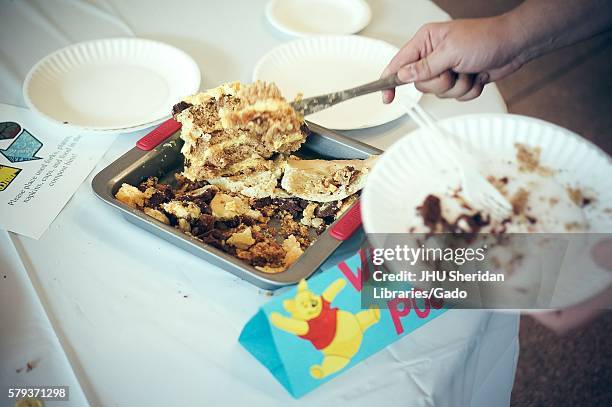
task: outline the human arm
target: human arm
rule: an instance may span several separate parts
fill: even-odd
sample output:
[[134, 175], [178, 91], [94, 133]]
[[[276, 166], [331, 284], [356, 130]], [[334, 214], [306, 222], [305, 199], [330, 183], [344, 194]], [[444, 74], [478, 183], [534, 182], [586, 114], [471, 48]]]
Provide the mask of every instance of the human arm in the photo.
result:
[[612, 309], [612, 284], [595, 296], [581, 303], [564, 309], [554, 311], [532, 314], [532, 317], [540, 323], [559, 335], [563, 335], [573, 330], [581, 327], [591, 322], [600, 315], [603, 311]]
[[[533, 318], [556, 333], [561, 335], [580, 327], [592, 321], [605, 310], [612, 310], [612, 284], [609, 284], [606, 288], [592, 298], [588, 299], [583, 302], [564, 309], [554, 311], [532, 314]], [[591, 248], [590, 255], [593, 260], [600, 268], [612, 272], [612, 239], [608, 238], [600, 241]]]
[[[480, 95], [486, 83], [498, 80], [515, 71], [530, 60], [551, 51], [585, 39], [612, 27], [612, 0], [527, 0], [510, 12], [494, 17], [426, 24], [400, 50], [385, 69], [382, 76], [397, 73], [400, 80], [407, 83], [414, 82], [416, 87], [423, 92], [434, 93], [443, 98], [457, 98], [461, 100], [470, 100]], [[394, 99], [394, 90], [383, 91], [383, 101], [388, 104]]]

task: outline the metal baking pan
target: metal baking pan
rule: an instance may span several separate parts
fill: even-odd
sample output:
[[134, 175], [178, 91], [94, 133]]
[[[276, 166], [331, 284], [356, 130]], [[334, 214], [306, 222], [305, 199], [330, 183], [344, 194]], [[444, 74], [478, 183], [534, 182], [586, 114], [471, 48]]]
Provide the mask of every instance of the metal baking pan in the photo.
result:
[[[174, 228], [157, 221], [138, 210], [125, 205], [115, 198], [115, 194], [124, 182], [136, 186], [150, 176], [157, 176], [161, 182], [173, 183], [175, 173], [183, 170], [183, 157], [180, 152], [183, 142], [179, 137], [180, 125], [171, 118], [137, 142], [136, 146], [97, 174], [92, 181], [92, 187], [97, 196], [108, 204], [118, 209], [127, 220], [181, 248], [246, 280], [263, 289], [272, 290], [299, 282], [303, 278], [308, 278], [330, 256], [339, 245], [361, 226], [359, 201], [324, 231], [293, 265], [285, 271], [277, 274], [266, 274], [230, 255]], [[315, 124], [307, 122], [307, 126], [311, 133], [297, 153], [301, 157], [336, 159], [364, 159], [371, 155], [382, 154], [381, 150], [338, 134]]]

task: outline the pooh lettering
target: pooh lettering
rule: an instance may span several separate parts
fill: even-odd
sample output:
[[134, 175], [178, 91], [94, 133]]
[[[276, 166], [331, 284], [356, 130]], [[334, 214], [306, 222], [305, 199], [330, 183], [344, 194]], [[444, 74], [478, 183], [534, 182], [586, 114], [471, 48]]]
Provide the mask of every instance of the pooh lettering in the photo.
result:
[[355, 314], [330, 306], [333, 300], [346, 284], [346, 279], [337, 279], [325, 289], [321, 296], [308, 289], [306, 280], [301, 280], [297, 288], [297, 294], [293, 299], [285, 300], [282, 305], [291, 317], [287, 317], [276, 312], [270, 313], [270, 322], [278, 328], [311, 342], [313, 346], [323, 354], [323, 359], [321, 363], [310, 367], [310, 375], [316, 379], [321, 379], [339, 371], [345, 367], [359, 350], [365, 331], [380, 320], [380, 310], [376, 307]]

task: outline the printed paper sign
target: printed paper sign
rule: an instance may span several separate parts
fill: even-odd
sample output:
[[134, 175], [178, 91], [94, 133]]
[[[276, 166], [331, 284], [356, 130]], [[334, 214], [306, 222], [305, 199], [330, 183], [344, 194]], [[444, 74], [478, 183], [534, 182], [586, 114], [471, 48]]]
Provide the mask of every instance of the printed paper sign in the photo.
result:
[[42, 235], [115, 139], [115, 135], [84, 133], [43, 121], [26, 109], [0, 104], [0, 228], [37, 239]]

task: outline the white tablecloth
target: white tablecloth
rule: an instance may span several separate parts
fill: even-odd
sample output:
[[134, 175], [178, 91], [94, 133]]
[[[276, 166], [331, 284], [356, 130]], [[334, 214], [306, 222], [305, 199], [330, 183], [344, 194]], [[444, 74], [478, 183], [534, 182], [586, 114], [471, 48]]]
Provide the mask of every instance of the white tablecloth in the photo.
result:
[[[509, 403], [518, 352], [518, 316], [474, 310], [451, 310], [424, 327], [299, 400], [293, 400], [261, 365], [237, 344], [239, 331], [260, 305], [270, 299], [254, 287], [124, 221], [119, 214], [95, 198], [90, 188], [91, 174], [39, 242], [7, 233], [0, 240], [0, 268], [16, 279], [0, 279], [0, 289], [13, 280], [12, 287], [39, 307], [23, 307], [22, 325], [28, 327], [36, 320], [46, 326], [35, 333], [54, 343], [56, 334], [70, 363], [51, 350], [31, 345], [20, 329], [4, 330], [6, 321], [14, 321], [14, 309], [1, 309], [2, 355], [10, 351], [6, 343], [23, 343], [24, 355], [41, 358], [39, 377], [15, 372], [15, 358], [0, 358], [0, 386], [19, 384], [56, 384], [40, 382], [46, 377], [60, 378], [74, 389], [69, 405], [84, 405], [75, 376], [90, 404], [106, 406], [199, 404], [208, 405], [247, 403], [251, 405], [370, 405], [374, 404], [499, 406]], [[21, 84], [31, 65], [51, 51], [74, 42], [101, 37], [134, 35], [165, 41], [188, 52], [201, 67], [203, 89], [230, 80], [250, 81], [253, 64], [270, 48], [290, 38], [274, 30], [264, 18], [265, 0], [201, 1], [24, 1], [3, 2], [0, 14], [0, 102], [22, 105]], [[449, 17], [429, 1], [371, 1], [373, 21], [361, 34], [379, 38], [400, 46], [424, 23]], [[480, 99], [466, 103], [425, 97], [422, 103], [438, 117], [477, 112], [505, 112], [505, 106], [495, 86], [488, 86]], [[406, 117], [373, 129], [344, 133], [384, 149], [414, 127]], [[120, 136], [97, 167], [94, 174], [129, 149], [145, 131]], [[39, 298], [27, 283], [26, 271]], [[6, 401], [0, 394], [0, 406]]]

